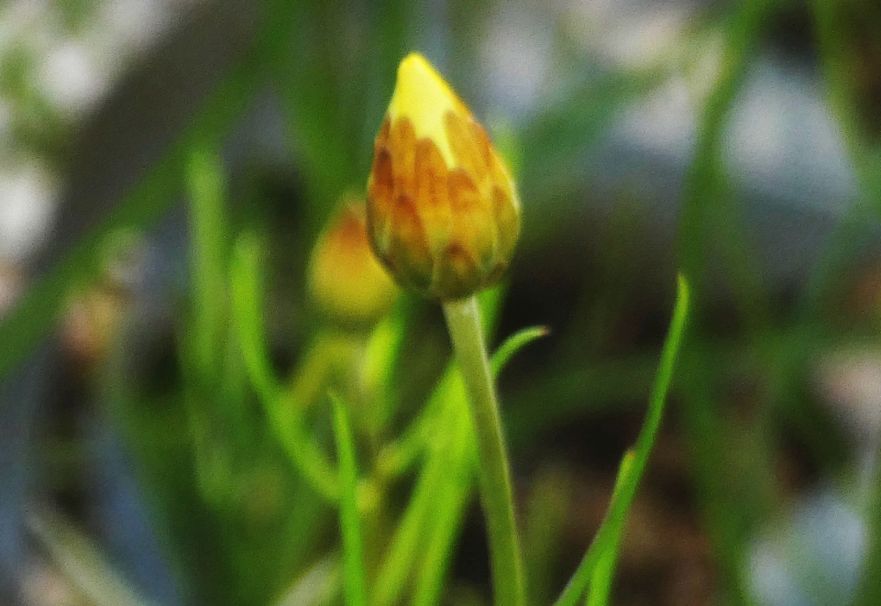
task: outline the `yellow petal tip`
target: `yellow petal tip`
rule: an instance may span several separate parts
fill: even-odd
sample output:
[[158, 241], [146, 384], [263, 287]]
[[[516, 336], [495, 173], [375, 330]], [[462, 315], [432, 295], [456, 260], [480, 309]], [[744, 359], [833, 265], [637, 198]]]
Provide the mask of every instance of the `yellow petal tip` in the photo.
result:
[[416, 52], [411, 52], [399, 64], [395, 89], [388, 110], [389, 118], [393, 121], [400, 117], [408, 117], [417, 138], [430, 138], [437, 144], [446, 161], [452, 164], [452, 156], [444, 124], [444, 117], [448, 112], [469, 113], [466, 107], [446, 81], [424, 56]]

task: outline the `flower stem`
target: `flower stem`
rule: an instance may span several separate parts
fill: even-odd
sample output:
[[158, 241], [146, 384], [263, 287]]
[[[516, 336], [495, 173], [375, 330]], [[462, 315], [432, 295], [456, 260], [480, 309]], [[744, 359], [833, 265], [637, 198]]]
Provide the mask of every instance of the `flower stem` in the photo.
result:
[[454, 348], [471, 404], [471, 416], [474, 424], [478, 450], [480, 490], [488, 530], [495, 604], [507, 606], [523, 606], [525, 599], [523, 568], [515, 521], [509, 465], [503, 436], [499, 409], [480, 325], [478, 308], [475, 296], [466, 299], [444, 302], [443, 307]]

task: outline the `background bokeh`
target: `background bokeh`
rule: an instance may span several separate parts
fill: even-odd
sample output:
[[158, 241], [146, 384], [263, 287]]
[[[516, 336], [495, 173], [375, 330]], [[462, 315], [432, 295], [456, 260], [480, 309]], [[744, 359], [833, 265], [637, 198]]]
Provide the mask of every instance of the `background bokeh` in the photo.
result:
[[[343, 195], [363, 195], [375, 134], [393, 86], [397, 61], [412, 49], [424, 52], [469, 103], [517, 174], [523, 207], [523, 235], [505, 285], [494, 343], [523, 326], [547, 325], [552, 333], [519, 353], [501, 377], [500, 392], [535, 603], [549, 603], [564, 585], [602, 520], [622, 454], [639, 430], [671, 310], [678, 271], [689, 277], [695, 301], [663, 428], [628, 523], [613, 592], [614, 604], [881, 604], [881, 218], [881, 7], [876, 0], [663, 0], [457, 1], [8, 0], [0, 5], [0, 604], [121, 604], [133, 593], [154, 604], [305, 604], [303, 580], [320, 584], [337, 541], [334, 511], [314, 501], [280, 456], [256, 406], [222, 414], [222, 444], [225, 485], [207, 486], [193, 444], [204, 438], [185, 401], [220, 388], [193, 380], [187, 343], [209, 311], [193, 288], [207, 268], [193, 261], [192, 198], [205, 188], [223, 190], [224, 247], [245, 231], [260, 238], [266, 275], [267, 329], [275, 370], [282, 376], [302, 366], [322, 316], [304, 294], [309, 251]], [[438, 306], [407, 295], [403, 302], [405, 358], [395, 375], [400, 425], [414, 415], [451, 355]], [[471, 494], [453, 551], [444, 604], [485, 604], [489, 592], [485, 536], [477, 498]], [[412, 483], [405, 478], [386, 494], [390, 512], [400, 512]], [[287, 515], [284, 530], [257, 521]], [[233, 490], [235, 507], [211, 501]]]

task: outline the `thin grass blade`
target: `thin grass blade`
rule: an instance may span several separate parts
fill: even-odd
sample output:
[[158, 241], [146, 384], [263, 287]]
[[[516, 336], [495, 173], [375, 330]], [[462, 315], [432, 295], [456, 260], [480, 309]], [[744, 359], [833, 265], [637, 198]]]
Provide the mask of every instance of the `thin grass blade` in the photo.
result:
[[522, 349], [527, 345], [538, 339], [547, 336], [550, 332], [550, 328], [543, 326], [536, 326], [522, 329], [508, 337], [496, 350], [492, 355], [490, 361], [491, 370], [496, 378], [510, 360]]
[[350, 423], [346, 406], [336, 397], [332, 397], [333, 405], [333, 424], [337, 448], [340, 484], [341, 488], [340, 499], [340, 522], [343, 550], [343, 582], [345, 602], [347, 606], [366, 606], [367, 602], [362, 535], [358, 503], [358, 479], [354, 445]]
[[426, 545], [417, 577], [412, 602], [416, 606], [428, 606], [439, 603], [450, 562], [452, 550], [462, 525], [465, 508], [473, 485], [475, 466], [474, 437], [463, 393], [460, 389], [460, 399], [454, 402], [456, 413], [455, 421], [450, 429], [445, 456], [444, 475], [445, 482], [435, 501]]
[[555, 606], [573, 606], [580, 600], [596, 573], [597, 565], [605, 558], [610, 558], [605, 564], [608, 573], [605, 582], [610, 588], [615, 555], [631, 505], [648, 461], [661, 421], [667, 396], [681, 345], [689, 309], [689, 288], [685, 278], [680, 276], [678, 280], [677, 297], [668, 333], [663, 347], [659, 366], [650, 398], [648, 412], [632, 453], [625, 456], [620, 467], [615, 489], [603, 523], [592, 543], [559, 599], [555, 602]]
[[231, 266], [230, 279], [232, 294], [232, 309], [233, 329], [239, 341], [247, 373], [265, 409], [268, 421], [285, 452], [295, 466], [318, 493], [332, 501], [338, 498], [340, 489], [336, 472], [326, 456], [309, 434], [299, 413], [300, 407], [282, 400], [282, 391], [273, 372], [266, 342], [262, 316], [263, 304], [262, 288], [263, 283], [260, 259], [261, 253], [259, 241], [250, 233], [240, 236], [235, 246]]

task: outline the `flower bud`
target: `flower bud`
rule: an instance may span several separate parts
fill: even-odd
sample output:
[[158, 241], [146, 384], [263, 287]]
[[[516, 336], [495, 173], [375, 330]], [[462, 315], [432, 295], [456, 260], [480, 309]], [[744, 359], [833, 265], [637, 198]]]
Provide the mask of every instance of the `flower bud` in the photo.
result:
[[388, 274], [371, 251], [367, 236], [365, 210], [363, 201], [351, 197], [333, 218], [313, 249], [308, 274], [308, 285], [311, 296], [322, 312], [339, 324], [358, 327], [371, 324], [387, 312], [398, 294], [398, 289]]
[[407, 56], [399, 66], [396, 85], [389, 107], [375, 141], [373, 165], [368, 182], [368, 229], [373, 249], [399, 283], [441, 300], [465, 297], [495, 282], [508, 267], [519, 233], [519, 201], [512, 179], [485, 132], [466, 106], [423, 56], [414, 53]]

